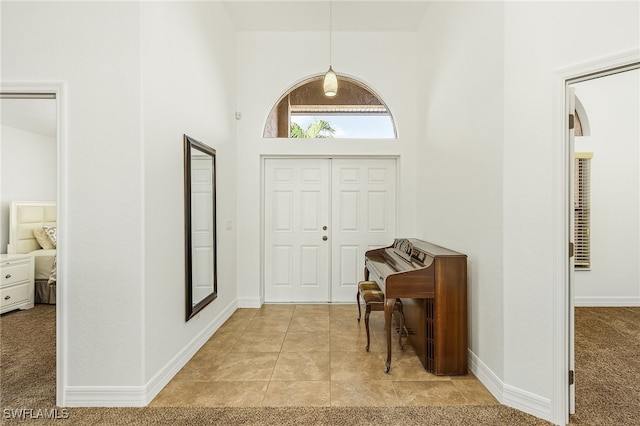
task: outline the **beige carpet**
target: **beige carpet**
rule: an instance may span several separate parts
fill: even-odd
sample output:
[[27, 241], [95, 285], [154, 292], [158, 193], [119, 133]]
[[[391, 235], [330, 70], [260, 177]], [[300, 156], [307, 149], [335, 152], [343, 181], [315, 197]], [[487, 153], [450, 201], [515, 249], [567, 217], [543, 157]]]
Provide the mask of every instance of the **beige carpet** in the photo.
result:
[[[413, 407], [235, 408], [72, 408], [66, 413], [58, 408], [57, 415], [68, 415], [67, 419], [45, 420], [32, 420], [30, 416], [43, 416], [42, 410], [55, 408], [55, 306], [37, 305], [34, 309], [3, 314], [0, 318], [0, 405], [4, 422], [10, 414], [9, 409], [29, 408], [33, 410], [25, 420], [43, 424], [107, 425], [371, 425], [549, 425], [544, 421], [502, 405], [473, 406]], [[617, 308], [610, 311], [588, 310], [580, 308], [576, 315], [577, 356], [576, 361], [578, 415], [572, 417], [572, 424], [589, 425], [631, 425], [640, 424], [638, 376], [640, 367], [636, 359], [640, 351], [640, 308]]]
[[575, 370], [576, 380], [576, 414], [571, 417], [571, 424], [592, 425], [640, 425], [640, 308], [623, 308], [576, 308]]

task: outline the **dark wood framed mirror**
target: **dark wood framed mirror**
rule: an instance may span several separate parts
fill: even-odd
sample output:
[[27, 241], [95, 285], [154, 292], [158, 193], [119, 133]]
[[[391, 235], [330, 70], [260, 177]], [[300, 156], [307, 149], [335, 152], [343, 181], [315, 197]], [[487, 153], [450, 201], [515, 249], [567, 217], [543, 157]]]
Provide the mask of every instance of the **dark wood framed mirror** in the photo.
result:
[[186, 300], [186, 322], [194, 316], [217, 297], [216, 192], [216, 150], [184, 134], [184, 186], [185, 208], [185, 278]]

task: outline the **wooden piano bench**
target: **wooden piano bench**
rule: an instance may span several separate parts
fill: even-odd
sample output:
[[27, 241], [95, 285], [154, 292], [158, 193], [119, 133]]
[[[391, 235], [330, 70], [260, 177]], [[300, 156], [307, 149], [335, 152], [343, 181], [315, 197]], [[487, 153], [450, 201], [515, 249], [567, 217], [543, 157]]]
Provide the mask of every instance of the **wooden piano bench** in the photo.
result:
[[358, 284], [358, 291], [356, 295], [356, 299], [358, 307], [358, 322], [360, 322], [361, 317], [360, 298], [362, 293], [366, 290], [375, 290], [379, 291], [381, 290], [376, 282], [372, 281], [360, 281]]
[[[370, 346], [370, 339], [369, 316], [372, 311], [384, 311], [385, 299], [384, 293], [375, 282], [365, 281], [359, 283], [357, 296], [359, 316], [358, 317], [358, 323], [361, 317], [360, 302], [360, 296], [364, 300], [365, 306], [365, 325], [367, 336], [367, 340], [366, 351], [369, 352]], [[404, 316], [402, 303], [400, 299], [396, 299], [394, 307], [394, 313], [398, 313], [400, 317], [399, 342], [401, 349], [404, 350], [404, 345], [402, 341], [402, 336], [405, 326]]]

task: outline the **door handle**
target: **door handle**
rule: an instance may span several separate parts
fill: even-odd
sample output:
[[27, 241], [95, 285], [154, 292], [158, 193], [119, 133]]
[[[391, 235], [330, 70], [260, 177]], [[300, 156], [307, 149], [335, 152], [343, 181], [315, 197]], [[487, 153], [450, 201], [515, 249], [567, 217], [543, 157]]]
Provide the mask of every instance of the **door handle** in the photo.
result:
[[328, 237], [326, 235], [322, 237], [323, 242], [324, 241], [327, 241]]

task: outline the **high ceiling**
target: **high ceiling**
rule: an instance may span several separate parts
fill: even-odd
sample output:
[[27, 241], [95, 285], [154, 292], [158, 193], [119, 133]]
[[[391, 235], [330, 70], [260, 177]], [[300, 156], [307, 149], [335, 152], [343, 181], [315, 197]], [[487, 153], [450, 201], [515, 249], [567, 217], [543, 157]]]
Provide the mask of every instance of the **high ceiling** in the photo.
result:
[[[280, 1], [258, 0], [227, 0], [223, 3], [237, 31], [327, 31], [329, 27], [329, 0], [288, 0]], [[368, 0], [332, 0], [332, 30], [337, 31], [413, 31], [417, 30], [431, 1], [417, 0], [410, 1]]]
[[[282, 0], [278, 1], [266, 0], [222, 0], [224, 6], [237, 31], [329, 31], [329, 0]], [[431, 1], [417, 0], [410, 1], [370, 0], [332, 0], [332, 30], [337, 31], [416, 31], [420, 24]], [[32, 101], [2, 100], [2, 112], [1, 123], [7, 126], [29, 130], [36, 133], [55, 136], [56, 126], [55, 101]]]

